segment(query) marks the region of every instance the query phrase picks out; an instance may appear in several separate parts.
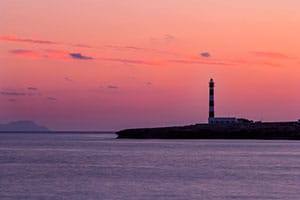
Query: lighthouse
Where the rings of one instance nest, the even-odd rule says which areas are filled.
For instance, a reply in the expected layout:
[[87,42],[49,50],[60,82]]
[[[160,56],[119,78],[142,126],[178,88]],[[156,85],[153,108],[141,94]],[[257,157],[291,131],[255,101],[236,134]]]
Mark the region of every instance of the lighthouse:
[[214,106],[215,105],[214,100],[214,80],[211,78],[209,82],[209,112],[208,123],[211,124],[225,124],[242,123],[249,123],[252,121],[245,119],[238,119],[234,117],[215,117]]
[[209,121],[215,117],[214,110],[214,82],[212,78],[211,77],[209,84]]

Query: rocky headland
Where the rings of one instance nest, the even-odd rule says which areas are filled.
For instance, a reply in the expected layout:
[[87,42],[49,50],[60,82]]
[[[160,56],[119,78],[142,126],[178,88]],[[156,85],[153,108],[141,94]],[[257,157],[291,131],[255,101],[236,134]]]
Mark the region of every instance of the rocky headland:
[[285,140],[300,140],[300,122],[274,122],[264,123],[258,122],[256,123],[248,123],[226,124],[199,124],[186,126],[176,127],[148,128],[131,129],[123,130],[116,132],[118,138],[147,139],[263,139],[268,140],[272,139]]

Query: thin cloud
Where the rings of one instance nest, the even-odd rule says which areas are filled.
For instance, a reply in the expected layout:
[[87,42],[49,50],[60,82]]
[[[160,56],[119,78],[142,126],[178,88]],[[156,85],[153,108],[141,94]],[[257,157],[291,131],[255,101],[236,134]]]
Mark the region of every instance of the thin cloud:
[[16,50],[12,50],[11,53],[16,54],[25,54],[34,52],[35,51],[20,49],[14,49]]
[[35,51],[23,49],[14,49],[16,50],[11,50],[10,53],[20,57],[31,59],[41,59],[50,58],[63,59],[67,59],[69,58],[68,53],[64,51],[52,50],[51,50]]
[[267,61],[263,61],[258,63],[259,64],[272,67],[282,67],[282,65],[277,63]]
[[155,42],[160,43],[170,44],[176,41],[175,35],[174,37],[172,34],[165,34],[161,37],[151,37],[150,40],[151,42]]
[[70,53],[68,54],[72,57],[71,58],[75,59],[86,60],[91,60],[94,58],[87,56],[85,56],[80,53]]
[[130,50],[141,51],[139,50],[146,51],[155,51],[152,49],[150,49],[139,47],[127,45],[121,46],[123,45],[112,45],[94,46],[86,44],[79,44],[65,43],[47,40],[43,40],[26,38],[20,38],[13,36],[0,36],[0,41],[16,42],[31,43],[35,44],[54,45],[62,45],[75,47],[86,48],[98,49],[105,48],[109,48],[119,50]]
[[163,38],[166,43],[168,44],[173,42],[177,39],[172,35],[170,34],[165,34]]
[[160,65],[160,63],[158,62],[153,61],[141,60],[135,60],[123,58],[102,58],[102,60],[116,62],[118,62],[126,64],[135,64],[148,65],[152,66],[156,65]]
[[90,45],[82,44],[67,44],[74,47],[88,48],[97,48],[95,47]]
[[[123,58],[97,58],[96,60],[104,61],[115,62],[126,64],[144,65],[151,66],[161,66],[164,64],[176,63],[189,64],[195,64],[216,65],[233,65],[236,63],[229,63],[225,61],[204,60],[200,60],[195,58],[189,59],[185,59],[163,60],[159,60],[155,61],[151,60],[142,60]],[[12,50],[11,53],[20,56],[27,58],[36,59],[46,58],[63,59],[84,60],[95,60],[95,58],[81,54],[82,53],[69,53],[64,51],[50,50],[46,50],[39,52],[40,51],[35,51],[20,49],[15,49],[17,50]],[[66,77],[65,80],[67,80]]]
[[35,87],[28,87],[27,89],[29,90],[36,91],[39,89]]
[[112,45],[104,45],[104,47],[118,50],[127,50],[142,51],[151,51],[149,50],[153,51],[153,49],[142,48],[140,47],[132,46],[128,46]]
[[50,101],[57,101],[57,99],[53,97],[48,97],[47,99]]
[[62,45],[75,47],[88,48],[97,48],[97,47],[85,44],[78,44],[66,43],[53,41],[47,40],[34,39],[26,38],[21,38],[13,36],[1,36],[0,39],[0,41],[16,42],[29,43],[35,44],[50,45]]
[[9,52],[17,56],[24,57],[22,58],[37,59],[43,57],[43,54],[40,52],[28,50],[22,49],[16,49]]
[[211,57],[211,54],[208,52],[203,52],[199,54],[201,55],[200,56],[208,58],[209,57]]
[[63,43],[53,42],[55,41],[41,40],[30,39],[24,38],[18,38],[14,36],[2,36],[1,38],[0,36],[0,40],[3,41],[20,42],[28,43],[41,44],[55,45],[59,45]]
[[165,51],[149,48],[145,48],[141,47],[133,46],[111,45],[104,45],[105,48],[107,48],[119,51],[129,51],[142,52],[146,52],[156,54],[170,55],[174,56],[178,56],[178,53],[171,52],[169,51]]
[[153,84],[153,83],[149,81],[144,84],[147,86],[152,86]]
[[244,65],[259,66],[263,65],[271,67],[282,67],[282,65],[278,63],[268,61],[264,60],[256,60],[250,59],[252,60],[240,59],[223,59],[224,62],[228,62],[230,66],[231,65],[238,66]]
[[206,60],[208,59],[202,60],[204,59],[200,60],[199,58],[192,59],[194,58],[189,59],[189,58],[178,59],[160,60],[156,61],[146,60],[137,60],[122,58],[101,58],[101,60],[114,62],[118,62],[126,64],[146,65],[151,66],[162,66],[165,64],[180,64],[199,65],[210,65],[229,66],[233,66],[239,63],[234,62],[230,62],[229,60]]
[[21,96],[41,96],[41,94],[36,92],[37,90],[37,89],[29,87],[29,88],[26,89],[32,91],[30,92],[20,90],[10,89],[5,89],[1,91],[0,90],[0,95],[7,96],[16,96],[14,97]]
[[64,77],[64,80],[69,82],[73,82],[74,80],[68,77]]
[[254,51],[250,51],[249,53],[255,56],[262,57],[272,58],[285,59],[291,59],[291,57],[287,55],[282,53],[272,52],[268,52]]
[[[161,66],[169,64],[174,64],[197,65],[204,65],[227,66],[233,66],[245,64],[258,65],[263,65],[276,67],[280,66],[280,64],[268,61],[269,60],[263,61],[244,60],[224,59],[204,59],[199,56],[187,57],[182,57],[178,59],[158,60],[136,59],[122,58],[114,57],[110,58],[100,57],[95,58],[81,53],[72,53],[65,51],[55,50],[51,49],[47,49],[39,51],[35,51],[24,49],[15,49],[10,51],[11,54],[25,58],[34,59],[54,59],[77,60],[92,60],[99,61],[116,62],[124,64],[144,65],[149,66]],[[259,56],[263,56],[266,58],[276,57],[277,58],[291,58],[284,54],[261,52],[255,52],[255,55]],[[207,52],[203,52],[202,57],[212,56]],[[137,48],[128,46],[125,48],[139,49]],[[65,81],[72,81],[72,79],[68,80],[65,76]]]
[[200,64],[211,65],[215,65],[230,66],[235,65],[234,63],[218,62],[210,61],[212,62],[206,61],[190,60],[179,59],[177,60],[168,60],[169,63],[175,63],[190,64]]
[[[134,51],[139,52],[137,51],[159,54],[164,54],[176,56],[178,54],[177,53],[148,48],[139,47],[130,45],[105,45],[95,46],[86,44],[68,43],[59,42],[48,40],[35,39],[27,38],[21,38],[14,36],[0,36],[0,41],[13,42],[29,43],[33,44],[48,45],[60,45],[74,47],[82,48],[95,49],[101,49],[106,48],[119,51]],[[163,38],[155,39],[152,40],[162,41],[161,40],[165,42],[165,43],[169,43],[175,40],[175,37],[169,34],[165,34]]]
[[8,91],[0,91],[0,94],[6,96],[25,96],[30,94],[23,92]]
[[110,89],[119,89],[119,87],[114,85],[108,85],[107,88]]
[[[179,59],[159,60],[143,60],[123,58],[100,58],[102,57],[95,58],[78,53],[70,53],[63,51],[54,50],[34,51],[22,49],[11,50],[12,54],[19,56],[32,59],[50,58],[55,59],[62,59],[85,60],[92,60],[112,62],[116,62],[124,64],[144,65],[149,66],[161,66],[169,64],[174,64],[197,65],[204,65],[227,66],[233,66],[241,64],[259,64],[271,66],[276,66],[276,63],[246,61],[223,59],[218,60],[214,59],[202,59],[198,56],[199,57],[191,57]],[[65,81],[73,81],[71,78],[65,77]]]
[[94,58],[83,55],[80,53],[70,53],[66,51],[62,51],[58,50],[47,49],[39,51],[35,51],[23,49],[14,49],[16,50],[12,50],[9,52],[17,56],[30,59],[48,59],[46,58],[54,59],[65,59],[63,60],[71,59],[76,60],[74,59],[83,60],[90,60]]
[[16,102],[16,99],[11,98],[7,100],[10,102]]

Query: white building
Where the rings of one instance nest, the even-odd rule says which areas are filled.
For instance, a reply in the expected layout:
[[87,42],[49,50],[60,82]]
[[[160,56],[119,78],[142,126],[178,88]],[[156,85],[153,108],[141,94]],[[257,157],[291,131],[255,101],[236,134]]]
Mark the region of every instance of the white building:
[[240,123],[240,122],[237,118],[233,117],[212,117],[214,118],[209,118],[209,124],[227,124]]

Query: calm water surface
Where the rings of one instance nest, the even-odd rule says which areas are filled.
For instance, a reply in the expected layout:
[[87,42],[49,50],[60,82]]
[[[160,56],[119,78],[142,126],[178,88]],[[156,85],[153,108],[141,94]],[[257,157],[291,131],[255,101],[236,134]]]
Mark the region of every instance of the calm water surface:
[[270,199],[300,199],[300,142],[287,141],[195,140],[115,140],[115,135],[85,134],[0,134],[0,200],[7,200],[28,199],[32,200],[65,199],[71,200],[102,199],[139,200],[159,200],[203,199],[230,200],[245,199],[249,200]]

